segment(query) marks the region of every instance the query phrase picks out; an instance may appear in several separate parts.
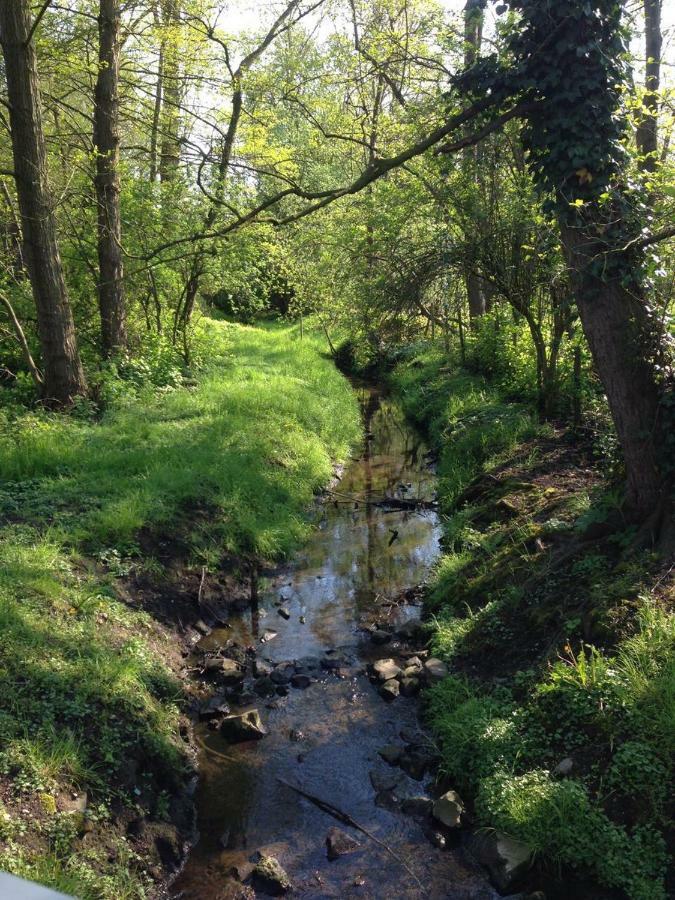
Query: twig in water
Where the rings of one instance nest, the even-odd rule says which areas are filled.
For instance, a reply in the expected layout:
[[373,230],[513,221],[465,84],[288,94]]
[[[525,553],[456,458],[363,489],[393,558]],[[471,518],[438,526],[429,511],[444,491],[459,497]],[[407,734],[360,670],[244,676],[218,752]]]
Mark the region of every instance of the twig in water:
[[359,831],[383,849],[390,855],[404,868],[417,884],[422,892],[421,896],[427,896],[424,886],[416,874],[405,861],[389,846],[349,815],[330,803],[292,784],[277,776],[279,782],[311,802],[323,811],[345,824]]
[[198,592],[197,605],[201,607],[201,601],[206,572],[206,567],[202,565],[202,571],[200,583]]

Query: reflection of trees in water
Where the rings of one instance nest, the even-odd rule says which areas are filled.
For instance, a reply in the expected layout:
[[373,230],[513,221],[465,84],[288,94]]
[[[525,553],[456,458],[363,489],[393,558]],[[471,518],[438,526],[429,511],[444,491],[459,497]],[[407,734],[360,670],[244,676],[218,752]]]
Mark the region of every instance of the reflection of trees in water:
[[[360,396],[366,438],[360,463],[354,463],[352,487],[355,496],[372,497],[397,495],[402,482],[409,480],[412,485],[409,496],[424,496],[431,485],[432,476],[420,469],[425,445],[420,437],[407,425],[399,407],[383,399],[375,391],[364,391]],[[355,565],[355,593],[357,606],[361,608],[370,604],[377,589],[386,590],[401,586],[409,573],[409,566],[401,564],[400,553],[389,551],[389,528],[404,524],[409,527],[417,513],[389,512],[365,504],[353,513],[352,560]],[[418,541],[424,541],[427,528],[426,523],[412,535],[408,535],[405,544],[408,549]],[[360,519],[363,524],[363,531],[358,527]]]
[[422,469],[423,463],[424,442],[418,433],[408,426],[399,407],[385,400],[379,402],[377,409],[371,418],[371,429],[374,434],[371,452],[387,458],[387,464],[381,489],[387,495],[396,494],[399,484],[407,478],[413,479],[413,496],[423,496],[430,478]]
[[[375,392],[371,392],[364,408],[364,423],[366,431],[365,449],[363,459],[363,466],[365,478],[364,484],[366,497],[371,497],[373,490],[372,452],[373,442],[370,438],[374,418],[380,407],[380,398]],[[366,557],[366,582],[367,594],[371,594],[375,588],[374,554],[376,534],[375,521],[375,509],[371,504],[367,504],[365,509],[367,534]]]

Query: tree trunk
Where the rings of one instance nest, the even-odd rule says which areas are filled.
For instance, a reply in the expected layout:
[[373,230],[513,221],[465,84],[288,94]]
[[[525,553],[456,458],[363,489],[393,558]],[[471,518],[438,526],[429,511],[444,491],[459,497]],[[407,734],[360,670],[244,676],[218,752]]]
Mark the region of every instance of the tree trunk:
[[159,50],[157,78],[153,108],[153,114],[150,139],[150,156],[149,177],[150,183],[155,183],[157,179],[158,169],[158,140],[163,94],[164,45],[162,41]]
[[639,152],[643,158],[641,165],[645,171],[653,172],[656,168],[658,157],[658,94],[660,83],[660,61],[662,45],[661,26],[661,0],[644,0],[646,65],[645,70],[645,94],[636,139]]
[[45,399],[60,405],[67,405],[86,391],[86,383],[77,347],[73,317],[68,297],[56,236],[56,222],[47,180],[47,157],[43,130],[36,57],[33,42],[29,40],[31,25],[30,3],[26,0],[0,3],[0,38],[5,64],[15,176],[25,245],[24,256],[30,279],[35,302],[43,361]]
[[[467,70],[476,63],[482,40],[483,18],[483,11],[477,0],[467,0],[464,11],[464,65]],[[472,323],[486,313],[486,300],[483,290],[482,280],[468,262],[465,271],[465,279],[470,319]],[[475,145],[464,150],[464,159],[465,167],[471,178],[476,177],[476,164],[478,160],[478,149]]]
[[468,269],[465,272],[465,276],[470,318],[472,322],[484,315],[486,311],[486,304],[480,277]]
[[161,145],[159,169],[160,180],[167,183],[175,180],[178,173],[180,162],[180,142],[179,133],[181,93],[180,78],[180,49],[177,39],[176,29],[179,23],[178,8],[178,0],[163,0],[162,6],[164,27],[169,31],[164,45],[162,83],[161,122]]
[[608,250],[606,246],[582,227],[573,227],[561,221],[562,241],[570,272],[582,325],[598,375],[603,385],[624,457],[627,480],[627,501],[630,512],[643,520],[657,507],[665,488],[659,455],[662,433],[656,364],[650,350],[653,340],[643,299],[624,287],[618,277],[602,279],[593,274],[592,262]]
[[99,62],[95,93],[94,118],[94,144],[96,156],[96,168],[95,185],[97,202],[99,279],[98,292],[101,323],[101,337],[104,356],[112,356],[126,349],[127,342],[121,237],[119,162],[120,148],[119,115],[119,72],[121,15],[119,0],[100,0],[98,24],[99,30]]

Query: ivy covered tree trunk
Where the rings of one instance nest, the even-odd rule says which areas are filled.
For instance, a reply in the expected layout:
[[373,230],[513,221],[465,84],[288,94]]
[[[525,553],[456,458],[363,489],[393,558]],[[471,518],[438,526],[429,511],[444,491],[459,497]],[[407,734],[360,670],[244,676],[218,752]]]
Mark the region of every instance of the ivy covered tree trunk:
[[127,344],[121,224],[119,166],[120,144],[119,121],[119,70],[121,13],[119,0],[100,0],[99,15],[99,60],[94,109],[94,144],[96,156],[96,170],[95,183],[97,203],[99,279],[98,293],[101,322],[101,338],[104,355],[111,356],[123,351]]
[[37,312],[37,322],[42,354],[44,398],[51,403],[67,405],[86,392],[86,383],[77,347],[74,323],[57,242],[54,210],[47,179],[47,164],[36,58],[31,32],[31,4],[26,0],[0,3],[0,37],[5,64],[15,179],[24,241],[24,258],[29,275]]
[[627,478],[627,499],[631,512],[641,519],[645,519],[659,506],[664,490],[660,453],[663,435],[661,416],[660,389],[655,368],[653,335],[643,298],[624,286],[621,277],[605,278],[597,276],[595,263],[599,253],[606,251],[592,231],[573,227],[563,221],[561,227],[562,239],[573,283],[578,310],[597,373],[603,385],[624,458]]

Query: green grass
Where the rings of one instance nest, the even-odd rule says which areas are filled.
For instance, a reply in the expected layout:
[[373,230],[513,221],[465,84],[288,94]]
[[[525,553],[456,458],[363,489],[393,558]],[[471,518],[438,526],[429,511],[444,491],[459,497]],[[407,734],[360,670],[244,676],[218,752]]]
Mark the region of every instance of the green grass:
[[433,346],[396,368],[391,381],[408,415],[427,431],[433,445],[441,451],[439,462],[439,496],[445,506],[450,507],[473,478],[491,462],[526,439],[540,433],[541,429],[532,411],[522,404],[504,401],[498,391],[483,379],[451,366],[446,355],[440,348]]
[[[290,327],[250,328],[206,320],[212,362],[195,387],[119,396],[98,422],[12,407],[0,414],[0,635],[0,837],[0,867],[83,898],[143,898],[149,890],[146,864],[116,827],[116,810],[129,808],[155,822],[164,819],[168,799],[180,786],[187,759],[178,728],[183,692],[168,663],[181,663],[171,632],[116,599],[115,578],[146,562],[140,557],[138,532],[149,531],[160,537],[179,537],[188,557],[215,567],[225,555],[277,557],[290,551],[307,532],[308,506],[315,491],[329,479],[333,459],[344,457],[360,430],[357,402],[348,384],[324,356],[321,342]],[[65,808],[73,791],[89,794],[87,818],[96,833],[83,840],[85,821]],[[82,562],[93,555],[99,565]]]
[[[548,569],[549,556],[541,543],[568,546],[587,523],[604,520],[613,498],[606,490],[600,504],[588,498],[594,481],[585,483],[564,445],[549,429],[539,429],[526,406],[504,401],[496,388],[459,370],[436,348],[428,349],[399,365],[392,379],[412,417],[425,427],[439,456],[441,510],[445,514],[444,549],[427,596],[432,652],[449,662],[452,674],[426,694],[428,718],[439,745],[444,773],[474,806],[478,824],[499,829],[529,844],[542,865],[566,876],[574,870],[634,900],[663,900],[666,895],[666,838],[672,825],[668,806],[674,787],[671,749],[675,742],[675,618],[667,582],[657,576],[665,562],[652,554],[629,552],[631,531],[605,543],[588,543],[553,572]],[[572,777],[555,776],[555,766],[567,756],[573,759]],[[458,510],[457,501],[469,485],[468,501]]]
[[215,512],[213,541],[232,553],[272,555],[288,552],[305,533],[304,511],[314,491],[329,478],[331,458],[344,456],[358,429],[357,408],[344,380],[319,352],[319,344],[309,337],[300,342],[295,328],[248,328],[209,320],[216,360],[195,390],[177,390],[162,396],[144,395],[110,409],[98,426],[54,416],[26,415],[7,423],[0,436],[0,513],[36,523],[51,522],[59,538],[74,546],[130,548],[142,528],[161,528],[183,517],[191,520],[196,505]]

